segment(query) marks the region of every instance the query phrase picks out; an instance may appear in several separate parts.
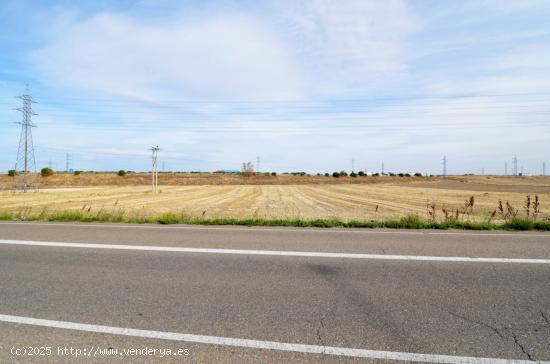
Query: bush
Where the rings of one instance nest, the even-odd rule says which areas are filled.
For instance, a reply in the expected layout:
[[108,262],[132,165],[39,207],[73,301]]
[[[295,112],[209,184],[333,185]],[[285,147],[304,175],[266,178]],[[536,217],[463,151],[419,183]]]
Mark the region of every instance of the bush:
[[323,174],[326,176],[324,177],[328,177],[331,175],[328,173]]
[[352,177],[357,177],[358,176],[357,173],[353,172],[351,172],[350,175]]
[[15,172],[17,171],[13,169],[8,171],[8,176],[13,177],[18,173]]
[[404,177],[405,176],[404,173],[398,173],[399,178],[400,177]]
[[404,176],[406,177],[410,177],[412,176],[408,173],[405,173]]
[[41,174],[43,177],[47,177],[53,175],[54,173],[53,169],[46,167],[41,169]]
[[117,176],[124,176],[126,175],[126,171],[122,170],[119,170],[117,174],[119,175]]
[[339,175],[344,177],[349,175],[347,173],[347,172],[342,170],[342,171],[339,172]]
[[376,177],[380,175],[377,171],[376,173],[373,173],[372,176]]
[[333,177],[338,178],[340,177],[340,174],[337,172],[333,172],[332,175]]
[[78,175],[82,174],[82,171],[76,170],[75,172],[74,170],[74,175]]
[[391,172],[390,171],[388,175],[391,176],[395,176],[395,173]]
[[270,173],[268,172],[264,172],[264,176],[267,176],[265,177],[270,176]]
[[418,173],[414,173],[414,176],[417,177],[422,177],[422,174],[417,172]]
[[365,176],[365,173],[363,171],[359,171],[358,174],[360,176]]
[[271,176],[277,176],[277,173],[275,172],[271,172]]

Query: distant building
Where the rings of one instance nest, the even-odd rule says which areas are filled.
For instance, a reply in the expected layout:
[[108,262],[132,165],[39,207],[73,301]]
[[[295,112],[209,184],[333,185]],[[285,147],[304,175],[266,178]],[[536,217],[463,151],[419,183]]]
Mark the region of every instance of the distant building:
[[213,172],[219,174],[239,174],[242,172],[238,170],[217,170]]

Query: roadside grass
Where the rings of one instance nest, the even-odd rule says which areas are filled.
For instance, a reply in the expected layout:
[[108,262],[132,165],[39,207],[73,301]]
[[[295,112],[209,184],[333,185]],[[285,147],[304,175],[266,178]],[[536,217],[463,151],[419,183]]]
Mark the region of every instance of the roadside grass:
[[0,211],[0,220],[7,221],[40,221],[63,222],[97,222],[147,224],[179,224],[212,225],[268,226],[293,227],[342,228],[381,228],[404,229],[439,229],[444,230],[449,229],[472,230],[502,230],[525,231],[533,230],[550,231],[550,221],[538,221],[526,218],[516,217],[503,223],[466,221],[461,221],[457,219],[453,219],[446,221],[436,221],[422,218],[416,215],[409,215],[398,219],[378,220],[351,220],[347,221],[335,218],[323,219],[268,219],[256,217],[252,218],[208,218],[191,216],[183,214],[169,213],[154,216],[142,215],[128,215],[124,210],[88,212],[84,210],[66,210],[50,212],[44,209],[38,213],[33,213],[29,207],[15,212],[5,211]]

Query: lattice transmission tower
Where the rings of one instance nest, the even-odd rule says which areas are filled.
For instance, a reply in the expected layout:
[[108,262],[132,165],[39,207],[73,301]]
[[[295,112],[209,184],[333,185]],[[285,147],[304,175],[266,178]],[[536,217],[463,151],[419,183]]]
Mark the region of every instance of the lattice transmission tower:
[[158,153],[160,149],[157,145],[156,147],[149,148],[152,152],[152,193],[155,194],[158,192]]
[[32,116],[38,115],[32,111],[32,104],[37,102],[32,99],[28,85],[23,95],[16,97],[22,100],[23,104],[21,108],[17,108],[16,110],[22,112],[22,121],[16,123],[21,125],[20,137],[15,168],[16,175],[14,189],[26,191],[32,189],[37,189],[37,178],[35,157],[32,134],[32,128],[37,126],[32,123]]

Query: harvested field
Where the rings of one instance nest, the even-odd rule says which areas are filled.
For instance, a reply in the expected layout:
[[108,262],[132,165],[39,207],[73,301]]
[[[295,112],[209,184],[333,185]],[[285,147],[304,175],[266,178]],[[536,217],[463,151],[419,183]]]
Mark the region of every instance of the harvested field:
[[[540,218],[544,219],[550,217],[550,191],[546,191],[550,178],[536,178],[531,186],[525,183],[528,179],[517,179],[523,184],[512,185],[507,178],[506,184],[499,179],[493,184],[474,183],[452,179],[427,182],[416,182],[396,183],[394,178],[381,183],[359,184],[340,183],[336,184],[262,185],[185,185],[179,186],[167,185],[161,186],[159,195],[152,195],[148,186],[99,186],[91,188],[64,188],[25,193],[0,192],[0,211],[40,213],[45,207],[50,211],[74,210],[116,212],[121,210],[128,214],[139,216],[148,216],[170,212],[196,217],[215,218],[314,219],[336,218],[343,220],[380,220],[400,217],[412,214],[427,217],[427,203],[434,201],[437,207],[436,214],[442,219],[441,208],[460,209],[471,195],[475,200],[472,219],[476,221],[486,220],[495,209],[499,200],[508,201],[521,212],[527,193],[538,194],[542,203]],[[516,192],[510,190],[519,186],[523,189]],[[473,186],[469,190],[464,186]]]

